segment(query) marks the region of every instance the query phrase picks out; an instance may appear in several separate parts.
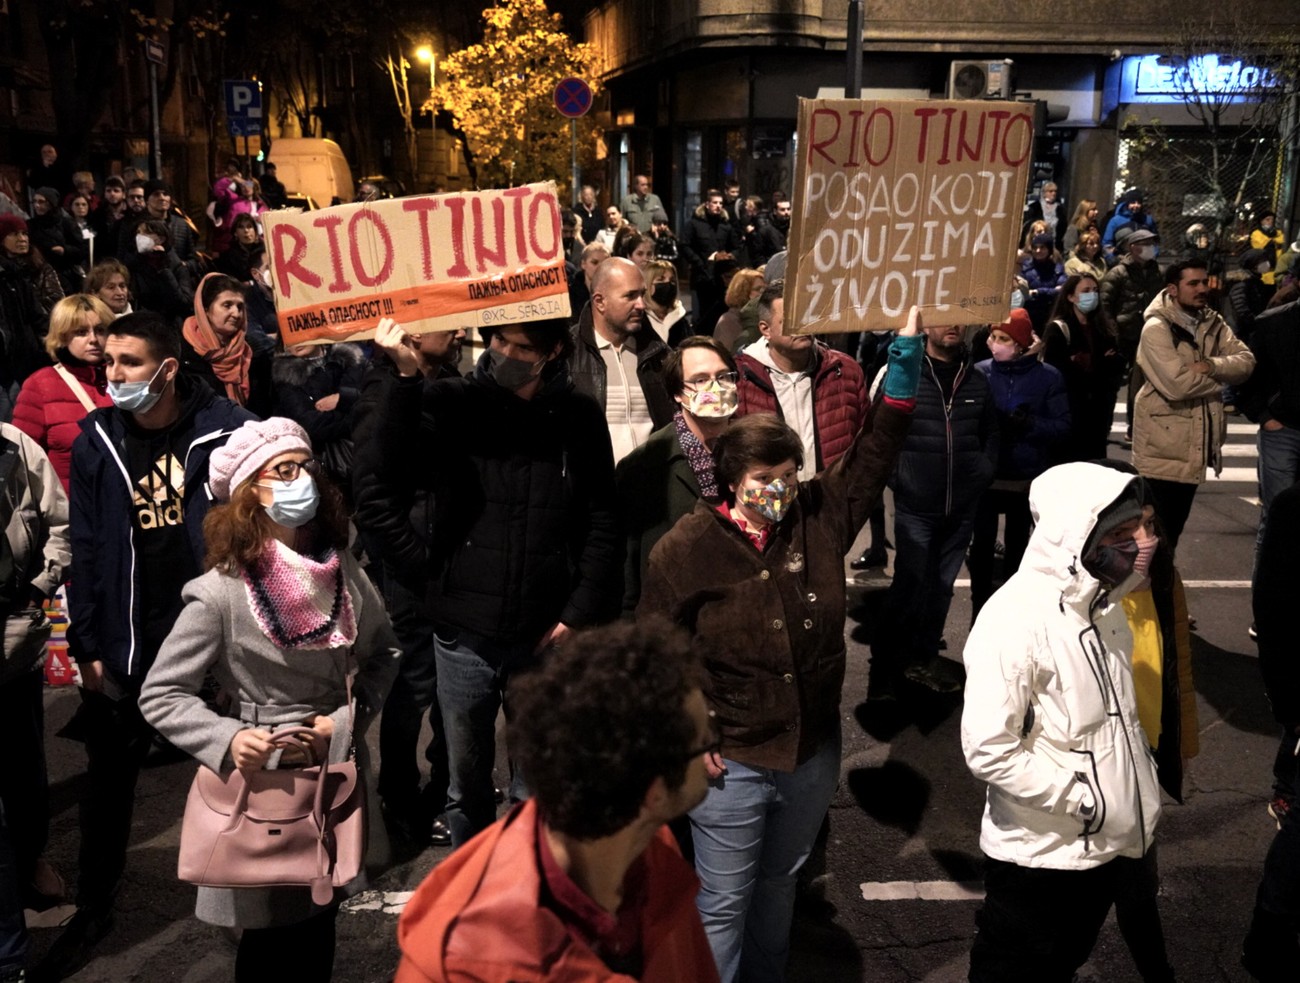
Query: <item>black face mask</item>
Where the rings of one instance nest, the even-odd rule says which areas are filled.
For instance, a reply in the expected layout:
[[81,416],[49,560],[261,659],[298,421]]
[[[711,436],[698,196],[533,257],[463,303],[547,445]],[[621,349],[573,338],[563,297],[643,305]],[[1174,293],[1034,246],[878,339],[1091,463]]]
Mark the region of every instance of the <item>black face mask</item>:
[[1119,585],[1133,573],[1139,554],[1139,546],[1136,540],[1132,539],[1107,546],[1097,546],[1083,561],[1084,567],[1108,588],[1113,588]]
[[670,307],[675,303],[678,295],[678,286],[670,280],[653,285],[651,296],[654,303],[662,307]]

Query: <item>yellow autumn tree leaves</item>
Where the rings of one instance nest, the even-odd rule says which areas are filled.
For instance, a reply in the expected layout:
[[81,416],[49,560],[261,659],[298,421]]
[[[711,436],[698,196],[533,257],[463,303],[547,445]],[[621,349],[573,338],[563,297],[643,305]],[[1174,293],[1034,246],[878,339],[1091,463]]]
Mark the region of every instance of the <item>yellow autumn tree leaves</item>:
[[[563,30],[560,15],[549,12],[544,0],[501,0],[484,11],[484,41],[451,54],[439,63],[439,80],[432,97],[437,108],[448,110],[467,138],[468,147],[475,160],[480,187],[504,187],[551,179],[568,188],[571,153],[570,122],[556,110],[553,97],[557,83],[568,77],[579,77],[596,89],[595,58],[591,46],[577,43]],[[577,121],[580,164],[593,162],[599,127],[590,113]]]

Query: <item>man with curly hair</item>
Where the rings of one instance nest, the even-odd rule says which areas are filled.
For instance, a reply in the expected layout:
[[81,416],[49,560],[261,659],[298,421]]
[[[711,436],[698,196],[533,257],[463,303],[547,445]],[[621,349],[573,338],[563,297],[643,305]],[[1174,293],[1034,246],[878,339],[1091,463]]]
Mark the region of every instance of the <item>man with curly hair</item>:
[[719,980],[694,902],[699,883],[664,826],[702,801],[709,785],[703,757],[721,747],[701,690],[702,670],[686,633],[664,623],[621,623],[577,634],[554,652],[538,671],[519,678],[516,711],[510,726],[512,753],[527,775],[534,795],[439,865],[414,893],[399,923],[398,935],[403,954],[395,983],[415,983],[472,978],[488,982],[559,977],[592,981],[634,978],[645,983]]

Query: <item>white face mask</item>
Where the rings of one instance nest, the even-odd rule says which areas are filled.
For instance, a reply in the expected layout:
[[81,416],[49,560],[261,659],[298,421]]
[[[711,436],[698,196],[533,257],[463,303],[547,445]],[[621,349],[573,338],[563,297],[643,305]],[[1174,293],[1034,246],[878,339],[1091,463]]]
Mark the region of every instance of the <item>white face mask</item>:
[[1271,272],[1272,266],[1268,261],[1263,261],[1256,265],[1256,272],[1262,275]]
[[135,237],[137,252],[143,254],[153,251],[155,246],[155,242],[150,236],[138,233]]
[[1136,257],[1143,262],[1149,262],[1156,258],[1156,247],[1151,245],[1136,247],[1134,251]]

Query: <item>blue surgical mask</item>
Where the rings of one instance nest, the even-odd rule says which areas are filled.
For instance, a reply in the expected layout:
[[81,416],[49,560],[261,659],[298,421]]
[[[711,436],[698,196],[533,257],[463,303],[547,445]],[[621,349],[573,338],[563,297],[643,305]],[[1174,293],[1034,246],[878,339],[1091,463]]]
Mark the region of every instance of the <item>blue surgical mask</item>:
[[298,478],[290,482],[273,481],[264,486],[272,488],[273,502],[266,508],[267,516],[280,525],[291,528],[296,528],[308,522],[315,516],[320,498],[318,489],[312,475],[302,472]]
[[115,407],[125,412],[134,413],[146,412],[154,406],[161,397],[162,392],[152,392],[151,387],[164,366],[161,364],[150,379],[146,381],[117,383],[109,381],[107,388],[108,394]]
[[1023,308],[1025,299],[1022,291],[1018,289],[1014,289],[1011,295],[1011,301],[1010,305],[1012,309],[1019,308]]
[[1089,313],[1093,311],[1097,308],[1099,301],[1099,294],[1095,291],[1090,291],[1078,294],[1075,304],[1079,310],[1085,313]]

